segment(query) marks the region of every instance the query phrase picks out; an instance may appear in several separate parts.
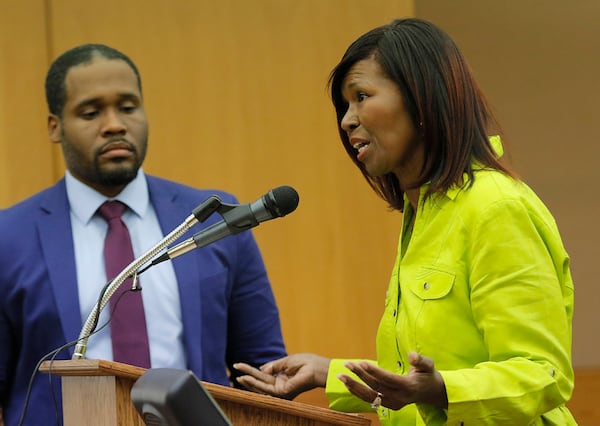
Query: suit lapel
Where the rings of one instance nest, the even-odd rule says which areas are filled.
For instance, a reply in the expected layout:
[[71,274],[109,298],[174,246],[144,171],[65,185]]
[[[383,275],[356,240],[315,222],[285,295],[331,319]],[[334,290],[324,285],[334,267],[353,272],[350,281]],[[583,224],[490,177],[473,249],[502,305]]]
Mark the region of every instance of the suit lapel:
[[[46,197],[40,205],[40,210],[37,225],[43,257],[46,263],[55,301],[64,335],[67,341],[75,340],[78,336],[82,325],[80,314],[74,251],[69,209],[64,180],[64,178],[48,192]],[[70,348],[71,355],[74,348]]]
[[[184,338],[188,367],[197,372],[201,371],[201,363],[202,359],[201,352],[201,309],[198,265],[196,261],[196,257],[189,253],[173,260],[172,264],[177,278],[183,324]],[[195,205],[191,206],[187,204],[192,204],[191,200],[183,200],[181,195],[176,190],[177,186],[169,183],[169,187],[162,181],[147,175],[150,198],[158,218],[163,234],[168,234],[181,224],[191,213]],[[184,238],[190,237],[188,233]]]

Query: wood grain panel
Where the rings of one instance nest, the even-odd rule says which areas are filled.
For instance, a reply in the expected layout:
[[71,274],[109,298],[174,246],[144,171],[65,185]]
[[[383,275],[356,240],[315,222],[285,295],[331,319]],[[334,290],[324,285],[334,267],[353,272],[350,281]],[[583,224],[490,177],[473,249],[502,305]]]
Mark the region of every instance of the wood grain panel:
[[594,162],[600,156],[596,120],[600,113],[598,76],[600,72],[600,2],[593,0],[570,1],[558,0],[512,2],[456,0],[451,2],[436,0],[416,0],[415,5],[419,17],[432,20],[451,34],[460,46],[501,120],[516,167],[551,210],[561,231],[563,242],[571,258],[571,267],[575,288],[575,310],[573,322],[573,361],[576,368],[600,368],[598,329],[600,321],[600,293],[597,286],[598,242],[600,238],[600,192],[598,188],[600,169]]
[[[600,409],[597,403],[600,398],[600,369],[590,368],[575,369],[575,388],[571,399],[567,404],[567,406],[579,424],[583,426],[590,426],[600,424]],[[315,389],[299,396],[296,401],[327,408],[328,402],[323,389]],[[371,420],[373,426],[379,425],[380,421],[375,414],[364,414],[365,417]]]
[[8,206],[52,183],[54,179],[52,153],[54,148],[48,140],[46,129],[46,110],[44,92],[44,81],[47,63],[45,8],[43,0],[22,0],[20,1],[2,1],[0,13],[0,208]]
[[583,426],[600,425],[600,408],[598,404],[600,400],[600,369],[596,368],[584,368],[575,370],[575,386],[572,398],[567,405],[578,423]]
[[145,168],[149,172],[200,187],[221,188],[237,194],[241,201],[253,201],[272,187],[287,184],[297,188],[301,200],[297,212],[256,229],[255,234],[261,246],[280,307],[285,337],[290,351],[316,351],[326,355],[374,357],[374,338],[396,249],[401,215],[389,213],[384,202],[373,194],[345,154],[337,137],[333,109],[325,89],[329,73],[354,37],[397,16],[412,14],[412,1],[312,0],[209,1],[135,1],[107,0],[99,3],[64,0],[51,2],[53,54],[84,42],[102,42],[123,50],[135,60],[142,73],[147,112],[151,121],[149,154]]

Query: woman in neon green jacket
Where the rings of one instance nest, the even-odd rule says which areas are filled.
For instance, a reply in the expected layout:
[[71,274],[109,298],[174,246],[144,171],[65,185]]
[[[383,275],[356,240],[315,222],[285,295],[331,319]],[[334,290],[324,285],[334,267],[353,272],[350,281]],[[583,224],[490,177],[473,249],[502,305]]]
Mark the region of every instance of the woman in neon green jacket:
[[330,86],[343,146],[373,189],[394,208],[403,212],[403,223],[394,267],[377,336],[377,362],[330,359],[312,354],[294,354],[255,369],[242,363],[235,366],[246,374],[238,379],[245,387],[289,399],[313,387],[325,387],[332,409],[353,412],[376,410],[383,425],[576,425],[565,404],[574,389],[571,357],[573,290],[568,258],[552,215],[534,193],[503,163],[500,137],[488,137],[500,130],[462,55],[452,40],[441,29],[421,19],[402,19],[370,31],[353,42],[331,75]]

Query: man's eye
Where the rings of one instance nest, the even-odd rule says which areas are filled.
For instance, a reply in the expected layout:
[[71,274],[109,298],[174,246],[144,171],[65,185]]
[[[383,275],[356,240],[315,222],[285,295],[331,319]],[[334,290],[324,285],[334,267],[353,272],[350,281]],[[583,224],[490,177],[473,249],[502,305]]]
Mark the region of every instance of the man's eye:
[[357,95],[357,100],[360,102],[367,98],[367,95],[365,93],[361,92],[360,91]]
[[90,120],[94,118],[98,115],[98,110],[86,110],[81,113],[81,117],[85,119]]
[[121,111],[127,113],[133,113],[137,108],[137,106],[132,104],[121,105]]

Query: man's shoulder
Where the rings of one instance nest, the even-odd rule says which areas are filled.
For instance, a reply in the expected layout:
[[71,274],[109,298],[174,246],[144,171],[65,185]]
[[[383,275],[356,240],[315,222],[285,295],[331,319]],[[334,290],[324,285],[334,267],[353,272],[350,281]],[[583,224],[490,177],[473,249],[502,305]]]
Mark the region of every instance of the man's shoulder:
[[7,220],[24,221],[32,213],[42,207],[51,207],[53,202],[60,201],[62,193],[66,198],[66,193],[64,187],[64,181],[61,180],[56,184],[26,198],[5,209],[0,209],[0,224],[4,224]]
[[15,250],[15,245],[23,246],[34,245],[38,237],[35,233],[38,228],[39,223],[54,214],[66,212],[68,215],[68,206],[66,197],[58,184],[41,191],[5,209],[0,210],[0,234],[3,237],[0,243],[0,252],[7,253],[5,250],[11,252]]
[[223,202],[232,203],[237,203],[237,198],[229,192],[219,189],[197,188],[189,185],[150,175],[146,175],[149,189],[151,194],[156,194],[162,196],[168,196],[180,198],[193,202],[203,201],[212,195],[218,196]]

